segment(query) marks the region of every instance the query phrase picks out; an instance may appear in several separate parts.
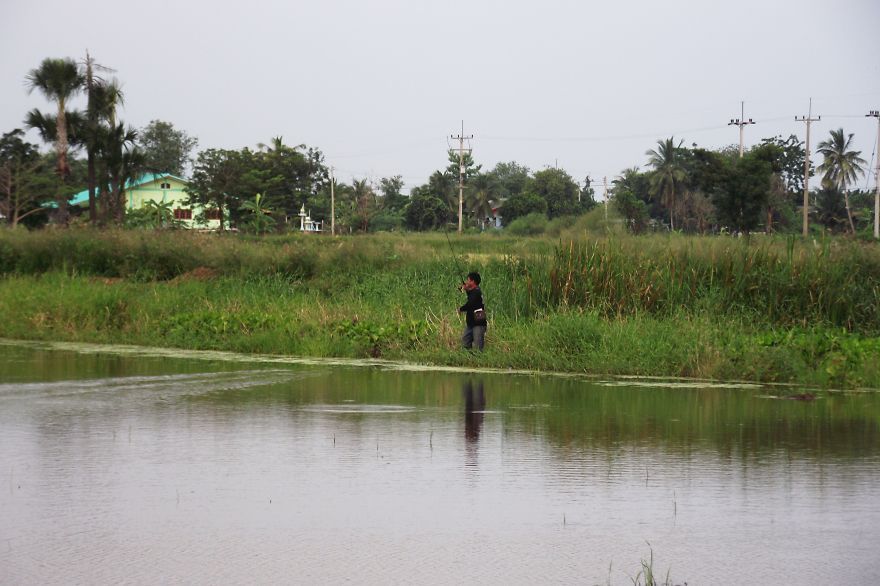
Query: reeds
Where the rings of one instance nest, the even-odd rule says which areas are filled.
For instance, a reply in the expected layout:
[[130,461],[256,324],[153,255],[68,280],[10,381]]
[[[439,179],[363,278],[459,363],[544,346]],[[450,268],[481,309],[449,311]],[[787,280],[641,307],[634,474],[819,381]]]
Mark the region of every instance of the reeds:
[[880,252],[857,243],[826,242],[818,246],[795,246],[791,240],[784,245],[778,242],[753,243],[700,239],[685,241],[665,240],[665,247],[645,238],[641,243],[651,245],[639,248],[633,240],[624,243],[612,240],[561,243],[556,249],[547,278],[531,282],[537,296],[548,306],[578,307],[597,311],[605,317],[642,314],[671,315],[684,310],[713,314],[754,316],[762,321],[783,325],[825,324],[868,333],[880,333]]

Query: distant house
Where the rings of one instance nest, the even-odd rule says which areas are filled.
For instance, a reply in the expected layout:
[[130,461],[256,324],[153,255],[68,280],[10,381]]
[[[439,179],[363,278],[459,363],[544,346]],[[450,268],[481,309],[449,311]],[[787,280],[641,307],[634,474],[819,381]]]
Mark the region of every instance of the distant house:
[[[184,190],[188,184],[185,179],[166,173],[150,173],[141,176],[138,180],[126,183],[125,192],[126,210],[134,210],[143,207],[148,200],[157,203],[170,203],[176,220],[180,221],[186,228],[197,228],[216,229],[220,228],[220,216],[218,210],[206,210],[207,225],[195,224],[195,217],[202,212],[202,206],[191,206],[187,204],[188,195]],[[69,204],[84,207],[88,207],[88,189],[74,195]]]

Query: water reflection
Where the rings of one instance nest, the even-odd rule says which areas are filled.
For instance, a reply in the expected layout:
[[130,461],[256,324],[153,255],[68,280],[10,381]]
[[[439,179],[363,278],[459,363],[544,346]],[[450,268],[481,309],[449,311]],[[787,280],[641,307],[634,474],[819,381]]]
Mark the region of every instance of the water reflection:
[[484,382],[481,378],[477,380],[469,379],[464,382],[462,391],[465,413],[465,441],[466,447],[465,452],[466,458],[465,463],[466,467],[475,468],[478,464],[478,444],[483,424],[486,403],[484,387]]
[[192,360],[158,360],[4,348],[0,349],[0,583],[152,583],[158,575],[177,582],[197,581],[194,568],[217,568],[212,581],[228,583],[277,582],[399,582],[630,583],[650,539],[657,569],[671,569],[677,583],[788,583],[793,564],[821,583],[876,583],[880,573],[873,547],[880,535],[880,395],[824,393],[815,401],[769,400],[753,389],[685,386],[602,386],[581,380],[496,374],[400,372],[374,368],[232,365]]

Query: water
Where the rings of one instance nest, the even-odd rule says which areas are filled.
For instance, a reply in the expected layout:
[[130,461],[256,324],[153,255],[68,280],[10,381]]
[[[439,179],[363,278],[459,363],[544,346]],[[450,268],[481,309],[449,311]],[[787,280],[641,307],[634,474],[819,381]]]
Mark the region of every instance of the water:
[[880,396],[874,393],[822,393],[809,402],[772,398],[787,389],[635,380],[592,380],[570,377],[405,370],[382,364],[258,361],[230,355],[1,342],[0,347],[0,584],[192,583],[523,583],[629,584],[652,553],[655,573],[679,584],[862,584],[880,580],[880,465]]

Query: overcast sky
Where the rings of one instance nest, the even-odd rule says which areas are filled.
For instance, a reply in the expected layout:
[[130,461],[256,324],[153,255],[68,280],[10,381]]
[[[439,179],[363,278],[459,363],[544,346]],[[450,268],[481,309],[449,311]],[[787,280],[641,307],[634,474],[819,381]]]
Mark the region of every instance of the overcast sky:
[[46,57],[84,57],[87,48],[98,63],[114,68],[126,94],[122,119],[137,128],[161,119],[199,139],[199,148],[243,148],[281,135],[287,144],[303,143],[321,149],[341,180],[402,175],[408,188],[425,182],[432,171],[445,166],[450,134],[473,134],[474,158],[488,170],[500,161],[516,161],[535,170],[557,165],[581,181],[586,175],[610,181],[626,167],[646,164],[645,152],[670,135],[712,149],[738,142],[738,129],[727,122],[740,116],[740,101],[745,101],[745,115],[758,123],[745,129],[746,147],[776,134],[804,136],[805,125],[793,117],[807,114],[809,97],[821,121],[813,125],[812,147],[836,127],[855,134],[856,147],[871,162],[877,135],[877,120],[863,117],[868,111],[880,109],[880,0],[869,0],[617,1],[511,0],[242,1],[0,0],[0,132],[19,127],[29,108],[51,109],[39,94],[28,95],[23,78]]

